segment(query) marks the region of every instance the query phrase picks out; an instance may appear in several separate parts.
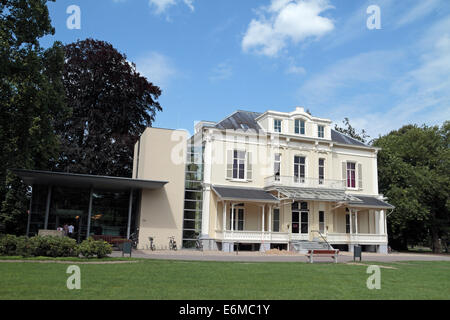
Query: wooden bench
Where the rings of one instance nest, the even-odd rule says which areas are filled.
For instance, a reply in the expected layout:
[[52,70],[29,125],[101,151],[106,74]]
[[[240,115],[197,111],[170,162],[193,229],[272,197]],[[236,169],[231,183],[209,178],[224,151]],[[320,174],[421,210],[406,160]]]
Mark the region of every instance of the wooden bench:
[[336,264],[338,258],[339,250],[335,249],[330,250],[322,249],[315,249],[311,250],[308,250],[307,258],[308,257],[309,258],[309,262],[312,263],[315,261],[313,260],[314,256],[319,257],[323,256],[327,257],[331,257],[334,261]]

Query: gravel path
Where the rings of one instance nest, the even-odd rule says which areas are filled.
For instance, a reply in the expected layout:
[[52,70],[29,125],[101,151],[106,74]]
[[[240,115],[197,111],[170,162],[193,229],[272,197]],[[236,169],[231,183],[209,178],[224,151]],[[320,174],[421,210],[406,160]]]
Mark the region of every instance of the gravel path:
[[[224,253],[215,251],[205,252],[187,250],[171,251],[162,251],[137,250],[133,252],[132,257],[139,258],[170,260],[207,261],[225,261],[248,262],[307,262],[308,258],[303,254],[295,254],[290,252],[279,254],[267,254],[255,252]],[[362,261],[387,262],[414,261],[450,261],[450,255],[413,254],[409,253],[394,253],[387,255],[372,253],[366,253],[362,253],[363,258]],[[343,263],[353,262],[353,253],[341,252],[338,258],[338,262]],[[333,260],[327,257],[314,258],[314,262],[332,262]],[[121,252],[113,252],[112,257],[122,257]]]

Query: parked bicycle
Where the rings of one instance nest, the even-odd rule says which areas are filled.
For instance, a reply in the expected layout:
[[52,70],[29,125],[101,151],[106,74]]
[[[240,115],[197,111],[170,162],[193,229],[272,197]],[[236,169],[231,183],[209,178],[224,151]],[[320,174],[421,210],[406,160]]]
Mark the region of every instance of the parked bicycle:
[[175,237],[173,236],[171,237],[169,237],[169,250],[173,250],[176,251],[177,249],[177,245],[175,239]]
[[155,251],[156,249],[156,247],[154,243],[152,242],[154,242],[154,238],[153,237],[149,237],[150,245],[150,250]]
[[197,234],[196,241],[195,245],[197,250],[199,250],[203,251],[203,245],[199,234]]
[[138,234],[136,232],[131,234],[129,239],[131,242],[133,248],[136,249],[138,244]]

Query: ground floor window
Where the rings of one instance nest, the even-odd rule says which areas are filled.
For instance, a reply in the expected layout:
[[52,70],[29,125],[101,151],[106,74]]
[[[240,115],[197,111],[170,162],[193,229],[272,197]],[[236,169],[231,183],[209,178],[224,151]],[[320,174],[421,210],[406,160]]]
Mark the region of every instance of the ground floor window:
[[[233,226],[234,226],[233,230],[242,231],[244,230],[244,208],[234,208],[233,219]],[[232,218],[231,211],[232,209],[230,209],[229,228],[229,230],[231,230],[232,222],[231,216]]]
[[325,215],[324,211],[319,211],[319,232],[321,232],[323,234],[325,230]]
[[279,232],[280,230],[280,209],[278,208],[274,208],[273,213],[273,232]]
[[294,202],[292,205],[292,233],[297,233],[306,234],[310,231],[308,229],[309,227],[309,218],[308,203],[306,202]]

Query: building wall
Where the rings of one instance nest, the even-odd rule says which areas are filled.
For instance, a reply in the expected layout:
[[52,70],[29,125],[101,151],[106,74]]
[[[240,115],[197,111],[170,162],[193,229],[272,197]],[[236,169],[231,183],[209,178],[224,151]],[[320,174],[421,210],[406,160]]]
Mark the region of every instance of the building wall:
[[[363,188],[347,189],[348,193],[371,195],[378,195],[377,172],[377,155],[375,150],[366,150],[347,147],[335,146],[331,147],[329,143],[322,142],[316,146],[314,141],[306,141],[280,138],[278,146],[270,146],[270,139],[257,141],[251,137],[246,139],[245,135],[238,135],[236,143],[233,136],[228,133],[224,135],[217,130],[211,134],[215,138],[210,142],[212,151],[210,184],[262,188],[264,187],[265,178],[273,176],[274,158],[276,153],[281,153],[281,175],[292,177],[294,173],[294,156],[306,156],[306,178],[319,179],[319,173],[318,162],[320,158],[325,159],[325,180],[343,180],[342,163],[346,161],[351,161],[362,165],[362,174]],[[226,172],[228,151],[233,149],[244,150],[252,154],[252,178],[245,181],[227,179]],[[359,173],[357,172],[357,184]]]
[[[146,248],[149,244],[148,236],[154,237],[154,242],[158,248],[168,248],[169,236],[174,236],[178,246],[180,249],[182,241],[184,198],[185,169],[186,163],[186,153],[188,133],[186,131],[161,129],[157,128],[147,128],[141,137],[139,164],[137,172],[134,167],[135,176],[139,179],[150,180],[169,181],[162,189],[154,190],[143,190],[140,209],[140,217],[139,248]],[[135,158],[137,159],[137,148],[135,148]]]

